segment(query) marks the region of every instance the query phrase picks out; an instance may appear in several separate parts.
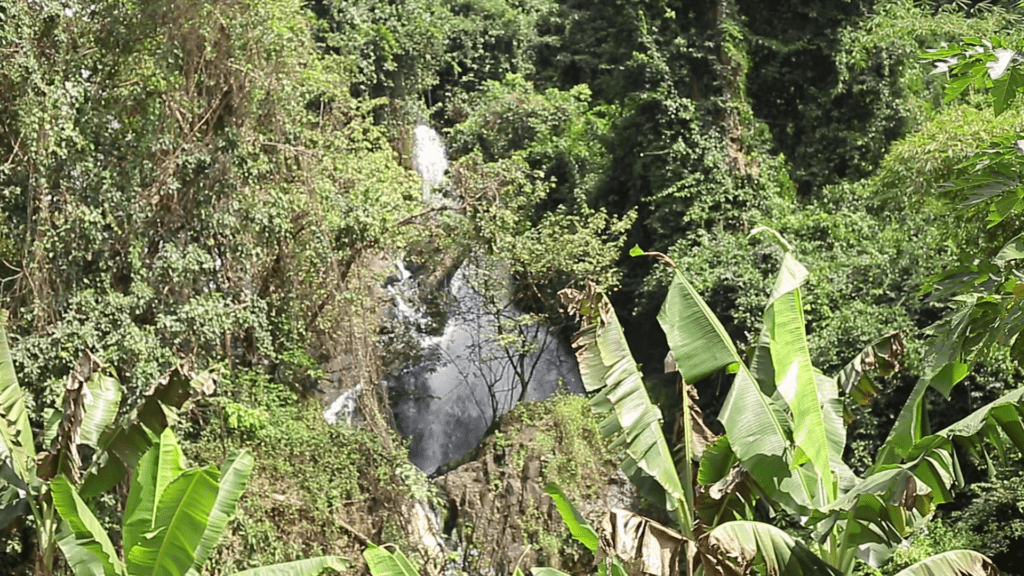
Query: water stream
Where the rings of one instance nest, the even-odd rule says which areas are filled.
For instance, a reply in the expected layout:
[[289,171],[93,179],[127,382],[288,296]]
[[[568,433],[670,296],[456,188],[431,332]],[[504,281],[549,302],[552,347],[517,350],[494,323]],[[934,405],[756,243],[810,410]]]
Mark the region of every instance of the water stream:
[[[435,294],[421,294],[420,278],[427,273],[397,257],[395,273],[385,285],[394,303],[390,323],[412,349],[411,360],[386,377],[398,431],[410,440],[410,460],[428,474],[461,457],[478,444],[492,422],[522,398],[533,400],[545,398],[560,388],[575,393],[583,391],[573,353],[546,326],[528,322],[508,297],[509,274],[497,263],[474,258],[462,264]],[[413,165],[423,180],[423,201],[430,203],[446,203],[443,187],[448,160],[441,136],[428,126],[420,125],[414,131]],[[325,413],[326,418],[352,420],[349,403],[343,394]],[[520,334],[520,339],[509,338],[510,333]]]
[[[477,287],[482,283],[481,276],[490,276],[471,264],[463,264],[454,274],[447,286],[444,331],[439,337],[424,333],[418,336],[423,358],[387,378],[398,431],[410,439],[410,460],[428,474],[463,455],[477,445],[489,426],[497,417],[511,409],[520,398],[531,400],[546,398],[559,389],[579,393],[582,389],[574,356],[552,331],[537,323],[515,323],[523,314],[513,305],[485,297]],[[519,339],[503,340],[514,326]]]

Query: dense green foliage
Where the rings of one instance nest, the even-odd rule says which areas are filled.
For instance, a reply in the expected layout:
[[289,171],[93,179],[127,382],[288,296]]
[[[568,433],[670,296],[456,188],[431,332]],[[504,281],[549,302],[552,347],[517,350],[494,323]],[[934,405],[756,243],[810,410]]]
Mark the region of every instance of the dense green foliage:
[[213,573],[227,573],[317,555],[340,555],[356,560],[361,548],[359,533],[389,541],[404,542],[403,524],[409,497],[432,501],[435,493],[422,474],[405,458],[405,452],[371,431],[330,425],[323,420],[321,404],[314,400],[297,401],[289,387],[252,372],[239,374],[221,385],[221,394],[199,404],[181,430],[185,453],[195,463],[214,463],[222,461],[233,451],[243,448],[252,452],[255,461],[247,492],[240,502],[238,512],[229,525],[230,535],[210,556],[208,569]]
[[[653,323],[673,280],[670,269],[626,254],[634,243],[668,254],[714,313],[741,360],[756,351],[764,308],[782,254],[747,234],[762,225],[779,231],[811,272],[799,307],[807,331],[806,361],[831,374],[881,335],[900,330],[907,344],[901,373],[883,380],[878,399],[854,407],[843,456],[858,475],[871,469],[896,420],[939,430],[1019,386],[1021,377],[1021,186],[1024,125],[1021,6],[1009,0],[654,1],[502,0],[12,1],[0,5],[0,285],[23,402],[10,404],[25,454],[49,453],[46,474],[77,469],[71,455],[81,445],[87,466],[100,439],[66,419],[58,444],[49,446],[58,407],[83,406],[94,380],[73,378],[80,359],[91,353],[121,388],[84,429],[132,423],[153,384],[178,365],[218,369],[223,378],[176,423],[187,453],[198,463],[220,462],[230,449],[249,448],[256,456],[252,491],[211,563],[216,573],[309,555],[356,551],[354,536],[336,518],[345,507],[381,496],[386,515],[355,530],[402,545],[402,494],[429,495],[390,429],[380,371],[402,365],[402,333],[378,340],[386,263],[403,254],[441,278],[467,258],[479,268],[488,312],[503,320],[495,339],[516,355],[531,350],[526,320],[541,319],[571,332],[554,294],[593,280],[606,288],[654,403],[668,415],[679,401],[675,382],[658,373],[670,344]],[[1009,468],[999,472],[992,453],[958,452],[968,482],[988,481],[992,491],[968,490],[949,513],[976,525],[983,509],[1005,509],[1019,491]],[[425,199],[410,159],[418,121],[443,130],[452,160],[442,206]],[[52,515],[22,511],[27,502],[0,510],[19,519],[1,535],[0,561],[25,569],[52,529]],[[368,429],[328,428],[308,395],[326,385],[345,390],[362,384]],[[711,421],[726,400],[729,379],[719,375],[699,382],[700,403]],[[1002,539],[966,540],[994,557],[1023,543],[1017,510]],[[47,492],[26,455],[12,454],[10,462],[44,505]],[[109,492],[95,497],[100,520],[115,531],[122,499]],[[520,322],[508,314],[506,270],[515,304],[528,313]],[[929,386],[948,365],[962,385]],[[914,414],[931,412],[930,422],[899,415],[909,394]],[[921,544],[934,553],[954,539],[938,536]],[[8,486],[0,505],[20,502]]]
[[[967,346],[968,333],[952,331],[937,333],[928,355],[928,369],[898,417],[876,462],[862,475],[854,473],[843,459],[847,425],[842,416],[843,401],[869,402],[874,390],[867,371],[897,367],[902,346],[893,336],[870,347],[834,377],[825,376],[811,365],[801,299],[808,272],[791,254],[789,244],[772,230],[756,230],[775,234],[786,249],[764,313],[762,331],[748,361],[740,356],[722,325],[670,258],[634,247],[630,255],[655,257],[673,267],[673,282],[657,318],[672,350],[665,371],[679,373],[682,402],[676,426],[678,446],[670,446],[661,430],[661,415],[650,400],[608,298],[592,286],[584,291],[566,290],[560,293],[570,311],[581,316],[581,327],[573,341],[594,412],[606,417],[601,432],[625,451],[622,467],[643,495],[663,505],[680,531],[674,545],[687,564],[697,557],[706,574],[723,575],[762,562],[769,574],[854,574],[856,559],[877,568],[929,521],[937,504],[950,502],[962,478],[953,442],[975,453],[1024,447],[1024,388],[1018,388],[935,434],[911,420],[928,420],[917,390],[951,388],[963,377],[949,376],[961,366],[945,352]],[[727,433],[717,438],[707,429],[699,410],[691,406],[691,385],[723,370],[734,377],[719,417]],[[995,569],[992,560],[970,550],[954,550],[920,559],[900,574],[986,574]],[[614,531],[608,553],[630,561],[629,547],[658,547],[647,540]],[[801,543],[771,523],[754,522],[766,509],[770,516],[791,518],[810,535]],[[577,539],[582,541],[577,514],[567,514],[564,495],[556,494],[556,502]],[[623,547],[620,541],[632,538],[642,541]],[[731,570],[727,556],[739,561]]]
[[8,55],[0,77],[4,102],[2,183],[5,296],[23,343],[17,349],[22,376],[52,397],[58,395],[59,381],[85,349],[101,355],[118,372],[130,396],[134,397],[158,375],[185,357],[203,365],[220,362],[249,366],[292,364],[305,369],[304,357],[327,361],[348,310],[346,281],[355,262],[367,251],[390,245],[412,230],[393,224],[418,206],[417,182],[396,163],[386,141],[367,115],[366,106],[348,95],[345,61],[320,56],[309,36],[309,19],[292,2],[191,4],[110,2],[38,9],[19,1],[6,9],[2,42]]
[[[223,532],[246,485],[253,463],[252,455],[244,451],[232,455],[221,468],[185,468],[180,449],[172,431],[166,428],[160,438],[142,457],[133,477],[125,509],[123,528],[123,560],[119,557],[105,530],[66,476],[59,476],[50,483],[54,505],[64,519],[59,544],[66,560],[76,575],[95,575],[113,576],[198,573]],[[340,557],[317,557],[280,565],[266,566],[243,572],[247,576],[314,576],[326,569],[341,570],[347,567],[347,560]]]

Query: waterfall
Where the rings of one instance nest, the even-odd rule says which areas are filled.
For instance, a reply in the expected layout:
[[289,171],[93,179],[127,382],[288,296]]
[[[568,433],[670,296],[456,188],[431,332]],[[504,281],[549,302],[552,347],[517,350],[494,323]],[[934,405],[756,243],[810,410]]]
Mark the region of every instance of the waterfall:
[[[395,260],[395,272],[384,285],[393,303],[388,322],[393,325],[394,339],[413,349],[408,359],[392,369],[386,380],[399,433],[410,439],[410,460],[428,474],[467,453],[479,443],[491,423],[514,406],[521,396],[531,400],[546,398],[560,388],[577,394],[583,391],[574,355],[547,326],[523,321],[523,313],[509,299],[510,274],[494,261],[481,265],[463,263],[433,297],[424,298],[419,280],[423,272],[400,257]],[[414,131],[413,163],[422,180],[425,203],[446,202],[444,196],[435,192],[442,186],[448,165],[447,154],[440,134],[422,123]],[[359,418],[350,393],[341,395],[323,415],[332,421],[343,419],[350,423]],[[510,329],[521,331],[518,347],[498,339]],[[430,300],[435,309],[429,309],[423,300]]]
[[432,201],[431,192],[440,187],[444,181],[444,176],[449,164],[445,147],[442,138],[435,130],[420,122],[414,130],[414,139],[412,155],[413,167],[421,177],[424,203]]
[[439,337],[422,337],[424,359],[388,377],[389,388],[392,392],[392,405],[399,431],[410,440],[410,460],[428,474],[463,455],[477,445],[494,419],[511,409],[522,395],[523,385],[527,386],[525,397],[530,400],[546,398],[561,388],[578,394],[583,390],[574,356],[552,331],[543,325],[524,324],[526,340],[524,349],[498,341],[499,324],[512,325],[523,313],[508,302],[486,302],[478,287],[485,272],[469,264],[465,264],[455,272],[447,287],[449,297],[443,334]]
[[353,388],[339,395],[323,413],[324,419],[330,424],[336,424],[339,420],[343,421],[349,426],[357,426],[362,423],[364,419],[358,405],[358,399],[362,392],[362,386],[358,385]]

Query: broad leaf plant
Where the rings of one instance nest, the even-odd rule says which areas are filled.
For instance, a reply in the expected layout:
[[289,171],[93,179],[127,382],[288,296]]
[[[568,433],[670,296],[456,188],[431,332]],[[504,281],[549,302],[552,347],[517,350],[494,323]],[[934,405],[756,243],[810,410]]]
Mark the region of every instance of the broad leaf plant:
[[[780,236],[784,249],[781,268],[765,308],[761,333],[745,355],[740,353],[713,312],[678,268],[665,255],[634,249],[634,255],[654,256],[674,268],[674,278],[657,319],[670,345],[670,368],[678,371],[682,385],[681,428],[686,431],[677,447],[663,436],[661,412],[650,400],[611,303],[597,287],[562,291],[563,303],[582,320],[574,341],[584,385],[593,395],[592,408],[605,419],[601,430],[627,453],[622,467],[646,497],[665,506],[678,527],[678,545],[686,549],[683,563],[691,574],[699,565],[707,575],[743,574],[760,565],[771,574],[851,574],[858,559],[878,567],[918,529],[925,525],[937,505],[949,501],[961,475],[954,442],[977,454],[985,444],[1001,449],[1008,443],[1024,449],[1024,388],[1006,395],[944,430],[929,433],[922,419],[921,394],[910,396],[875,464],[860,477],[841,459],[846,443],[845,401],[868,402],[874,391],[869,372],[895,370],[903,346],[898,334],[889,334],[869,346],[836,375],[827,376],[812,366],[804,326],[801,288],[809,274]],[[715,373],[735,374],[719,416],[726,435],[711,438],[691,397],[692,386]],[[995,574],[998,570],[988,558],[967,549],[930,557],[904,571],[905,576],[931,574]],[[948,392],[966,367],[947,368],[945,343],[937,341],[931,350],[932,364],[943,365],[918,385]],[[796,523],[807,538],[796,538],[775,525],[755,521],[755,505],[769,509],[777,519]],[[629,561],[644,557],[642,546],[633,546]],[[632,520],[634,524],[654,525],[653,520]],[[632,548],[615,544],[608,553]]]

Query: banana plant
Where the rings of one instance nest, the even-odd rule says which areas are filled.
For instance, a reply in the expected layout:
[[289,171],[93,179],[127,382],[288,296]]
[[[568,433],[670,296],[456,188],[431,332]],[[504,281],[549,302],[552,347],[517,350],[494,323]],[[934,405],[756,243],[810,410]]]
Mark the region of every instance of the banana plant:
[[363,552],[363,557],[372,576],[420,576],[418,571],[411,561],[397,548],[393,551],[389,550],[383,546],[379,546],[369,542],[367,547]]
[[[372,576],[421,576],[411,560],[395,546],[388,544],[380,546],[369,542],[367,547],[363,552],[363,557],[367,564],[367,568]],[[549,568],[533,568],[530,573],[534,576],[561,576],[565,573]],[[517,566],[513,571],[513,576],[525,576],[524,572]],[[386,547],[394,548],[393,552]]]
[[[71,481],[62,474],[50,482],[54,505],[63,519],[57,543],[75,576],[198,576],[204,563],[220,538],[244,490],[253,465],[253,458],[246,450],[232,454],[222,467],[186,468],[180,448],[171,429],[166,427],[160,437],[142,457],[134,474],[124,513],[122,529],[124,558],[120,558],[110,539]],[[347,559],[336,556],[324,556],[241,571],[234,576],[315,576],[328,569],[340,571],[348,566]]]
[[[687,555],[700,559],[707,574],[741,573],[758,562],[774,573],[852,573],[857,558],[877,567],[928,518],[936,505],[949,500],[960,473],[952,446],[955,441],[977,452],[984,443],[1003,448],[1002,428],[1017,447],[1024,447],[1021,395],[1013,392],[938,434],[926,435],[919,419],[887,458],[879,462],[861,479],[841,460],[846,439],[842,394],[864,403],[874,392],[866,373],[893,369],[902,344],[894,334],[870,346],[835,378],[826,376],[811,365],[804,325],[801,288],[808,274],[781,237],[785,250],[782,265],[765,310],[762,331],[746,357],[741,355],[713,313],[677,267],[665,255],[634,249],[633,254],[656,257],[674,268],[674,278],[658,317],[683,384],[683,414],[690,414],[688,386],[721,371],[736,374],[719,416],[727,434],[704,449],[696,476],[692,472],[695,424],[689,415],[681,419],[690,425],[683,436],[687,457],[673,461],[661,429],[661,415],[649,400],[612,306],[598,288],[562,291],[563,304],[582,319],[574,343],[585,387],[594,393],[592,408],[607,419],[601,429],[628,453],[622,468],[636,480],[641,493],[666,505],[685,540],[696,548]],[[909,574],[928,574],[938,566],[947,574],[992,574],[996,567],[989,560],[971,551],[954,551],[907,569]],[[799,520],[812,531],[813,539],[801,544],[771,525],[751,521],[754,501],[762,500],[777,512]],[[907,419],[919,412],[916,395],[908,400]],[[809,550],[816,553],[823,565],[809,561]]]
[[[51,573],[57,544],[55,537],[58,524],[46,481],[59,474],[63,475],[87,497],[107,490],[118,482],[152,444],[152,439],[167,427],[169,416],[200,388],[213,386],[212,375],[194,376],[187,368],[175,368],[146,392],[140,405],[121,420],[116,419],[121,402],[121,386],[115,375],[90,354],[84,355],[69,376],[65,387],[62,410],[51,410],[44,441],[48,449],[37,452],[36,441],[28,415],[24,394],[14,369],[6,332],[7,311],[0,311],[0,530],[21,516],[32,514],[36,531],[37,547],[35,573],[46,576]],[[84,467],[78,452],[85,445],[94,454],[88,465]]]
[[[729,558],[739,558],[743,564],[752,565],[757,558],[756,549],[748,549],[736,543],[762,541],[778,548],[778,555],[767,555],[762,562],[770,574],[838,575],[837,571],[783,531],[773,526],[749,522],[729,522],[722,528],[695,541],[648,518],[622,509],[609,510],[603,520],[599,534],[582,516],[554,483],[546,485],[545,492],[552,497],[563,520],[576,540],[582,543],[599,558],[598,576],[625,576],[636,573],[658,576],[677,576],[684,545],[691,544],[691,549],[686,551],[688,570],[693,572],[689,562],[690,554],[697,559],[706,576],[736,576],[747,573],[748,569],[733,563]],[[533,576],[566,576],[562,572],[548,568],[534,568]]]

